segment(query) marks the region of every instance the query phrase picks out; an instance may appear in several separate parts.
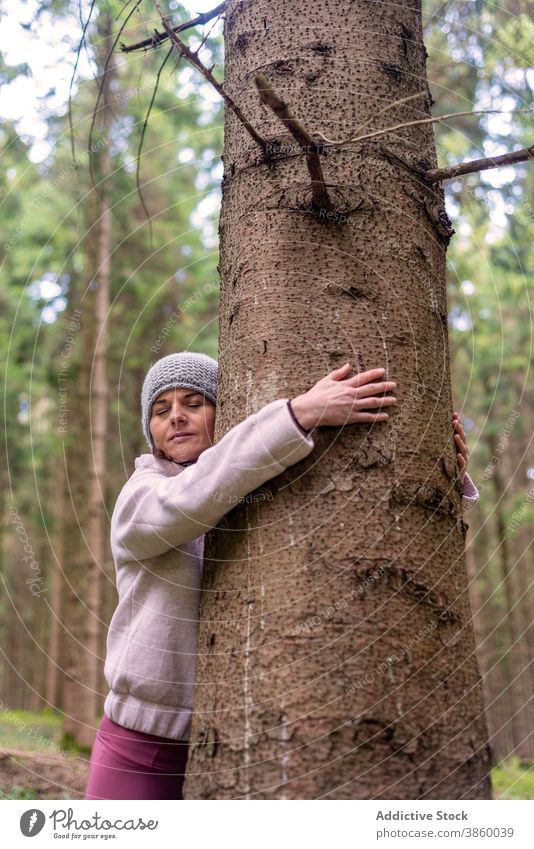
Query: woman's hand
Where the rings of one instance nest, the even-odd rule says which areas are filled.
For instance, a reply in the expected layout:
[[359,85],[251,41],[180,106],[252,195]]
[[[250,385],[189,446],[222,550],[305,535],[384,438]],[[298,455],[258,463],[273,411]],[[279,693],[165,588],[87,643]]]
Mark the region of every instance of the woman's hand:
[[385,382],[381,380],[385,372],[384,368],[374,369],[349,377],[350,362],[331,372],[321,379],[307,392],[291,400],[291,405],[298,421],[304,429],[311,429],[319,425],[344,425],[362,422],[384,421],[388,419],[387,412],[374,413],[369,411],[396,404],[396,398],[392,395],[382,396],[384,392],[393,392],[397,384],[390,381]]
[[460,471],[459,478],[461,483],[463,483],[467,467],[468,459],[468,453],[465,433],[461,423],[459,414],[457,412],[453,412],[453,422],[454,440],[456,445],[457,455],[457,461]]

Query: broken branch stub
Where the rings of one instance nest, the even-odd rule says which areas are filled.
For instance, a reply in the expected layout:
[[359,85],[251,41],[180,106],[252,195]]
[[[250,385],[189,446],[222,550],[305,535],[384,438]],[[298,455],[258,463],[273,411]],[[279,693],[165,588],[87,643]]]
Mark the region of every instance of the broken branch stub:
[[273,111],[298,143],[305,155],[307,167],[311,178],[312,198],[312,207],[316,212],[325,211],[329,212],[332,208],[332,204],[328,195],[320,157],[320,152],[324,146],[315,142],[308,132],[292,114],[287,105],[273,88],[267,77],[263,73],[255,76],[255,81],[261,101]]

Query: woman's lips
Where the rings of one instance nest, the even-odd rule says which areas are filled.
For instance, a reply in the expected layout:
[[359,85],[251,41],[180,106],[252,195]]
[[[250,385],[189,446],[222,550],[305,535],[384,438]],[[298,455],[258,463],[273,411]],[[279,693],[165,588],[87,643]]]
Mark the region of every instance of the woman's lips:
[[190,437],[194,435],[192,434],[179,434],[172,437],[171,437],[170,441],[181,441]]

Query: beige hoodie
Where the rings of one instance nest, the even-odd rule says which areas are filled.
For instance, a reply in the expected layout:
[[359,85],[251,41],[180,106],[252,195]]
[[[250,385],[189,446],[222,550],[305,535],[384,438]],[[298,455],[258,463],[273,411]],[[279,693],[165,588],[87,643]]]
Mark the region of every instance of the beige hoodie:
[[[268,404],[227,432],[216,444],[205,450],[193,465],[184,465],[145,454],[136,459],[134,472],[119,494],[111,520],[111,546],[116,568],[119,601],[109,627],[104,673],[110,689],[103,708],[109,719],[123,727],[177,740],[189,739],[193,701],[204,534],[235,506],[237,501],[309,454],[315,446],[311,434],[303,434],[292,416],[286,399],[279,399]],[[477,501],[478,492],[466,474],[463,503],[464,508]]]
[[119,603],[109,626],[104,673],[110,690],[103,709],[109,719],[124,727],[177,740],[189,738],[193,701],[204,534],[235,506],[237,501],[309,454],[315,446],[312,437],[301,431],[290,414],[287,399],[278,399],[247,418],[229,431],[214,445],[204,451],[193,465],[183,465],[146,454],[136,458],[134,472],[119,494],[111,520],[111,546],[116,568]]

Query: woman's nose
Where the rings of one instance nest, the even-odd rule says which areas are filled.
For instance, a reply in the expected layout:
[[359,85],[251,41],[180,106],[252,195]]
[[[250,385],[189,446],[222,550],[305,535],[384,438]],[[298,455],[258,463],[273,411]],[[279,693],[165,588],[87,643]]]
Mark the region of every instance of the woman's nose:
[[178,406],[173,406],[171,413],[171,419],[174,423],[174,421],[185,421],[187,417],[186,417],[185,413],[182,408]]

